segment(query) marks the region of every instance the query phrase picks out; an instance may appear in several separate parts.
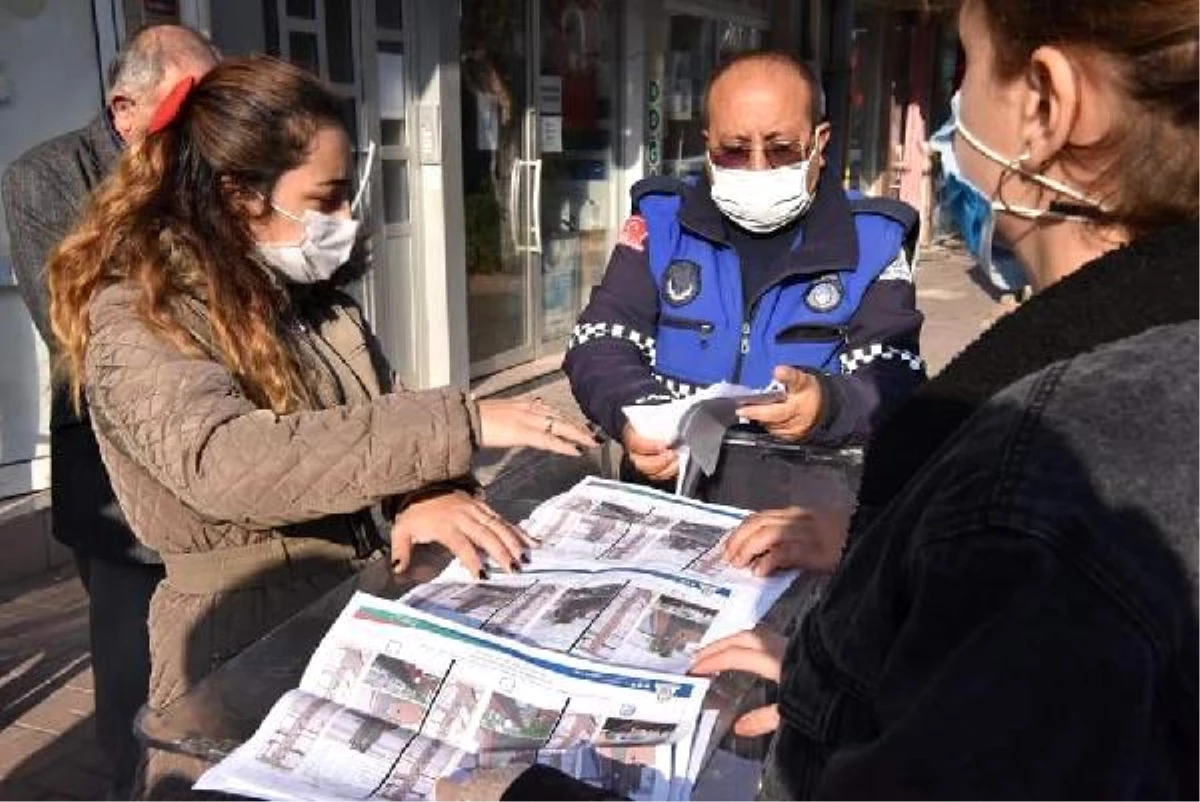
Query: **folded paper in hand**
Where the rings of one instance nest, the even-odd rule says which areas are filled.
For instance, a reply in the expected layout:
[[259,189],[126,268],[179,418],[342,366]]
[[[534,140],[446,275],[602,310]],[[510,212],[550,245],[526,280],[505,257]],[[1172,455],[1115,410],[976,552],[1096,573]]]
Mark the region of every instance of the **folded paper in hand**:
[[623,411],[635,431],[644,437],[665,443],[675,448],[679,456],[679,468],[675,493],[683,495],[691,492],[690,485],[697,475],[689,469],[693,461],[705,475],[712,475],[716,468],[725,431],[740,420],[737,410],[744,406],[782,401],[786,396],[783,386],[774,382],[764,388],[756,389],[719,381],[691,396],[666,403],[625,406]]
[[624,406],[622,410],[635,431],[641,436],[673,446],[680,444],[686,419],[696,406],[703,404],[722,407],[729,406],[733,409],[751,404],[770,403],[783,400],[785,394],[781,385],[773,382],[764,388],[757,389],[725,382],[718,382],[690,396],[666,403],[635,405]]

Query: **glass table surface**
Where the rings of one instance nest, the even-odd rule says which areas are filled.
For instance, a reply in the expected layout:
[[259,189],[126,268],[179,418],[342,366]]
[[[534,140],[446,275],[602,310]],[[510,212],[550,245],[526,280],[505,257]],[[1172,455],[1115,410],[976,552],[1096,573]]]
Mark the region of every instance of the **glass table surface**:
[[[144,707],[134,728],[145,745],[217,763],[252,736],[276,701],[297,686],[313,652],[356,590],[389,599],[396,599],[418,584],[433,580],[450,561],[448,553],[436,545],[415,548],[413,562],[406,574],[394,576],[386,559],[375,560],[201,680],[195,687],[167,708],[154,712]],[[727,673],[715,678],[703,707],[717,710],[717,724],[710,743],[709,757],[719,750],[718,759],[709,759],[697,785],[696,798],[751,798],[757,787],[757,766],[765,751],[766,739],[743,739],[732,734],[732,721],[741,713],[768,702],[772,692],[766,683],[743,674]],[[766,615],[762,624],[785,636],[816,598],[825,578],[803,573]],[[521,521],[538,502],[532,500],[488,500],[508,520]]]

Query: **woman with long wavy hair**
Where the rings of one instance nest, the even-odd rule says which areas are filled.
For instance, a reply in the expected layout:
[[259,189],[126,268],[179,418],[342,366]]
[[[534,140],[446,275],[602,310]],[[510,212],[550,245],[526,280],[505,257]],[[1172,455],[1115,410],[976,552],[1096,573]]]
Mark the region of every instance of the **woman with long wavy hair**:
[[[414,543],[440,542],[472,569],[483,572],[480,553],[516,571],[528,544],[475,495],[470,473],[472,453],[479,447],[529,446],[570,455],[594,443],[589,434],[537,401],[474,401],[455,388],[409,391],[397,388],[376,341],[351,298],[337,288],[357,242],[357,223],[350,214],[350,146],[335,97],[314,78],[282,61],[258,57],[224,62],[199,81],[180,83],[160,108],[147,139],[129,151],[48,263],[53,325],[75,399],[86,393],[104,460],[125,514],[138,537],[161,554],[167,573],[150,606],[151,675],[149,707],[161,710],[217,666],[351,573],[376,551],[370,508],[379,503],[392,521],[391,548],[396,570],[405,569]],[[169,772],[190,781],[194,767],[152,752],[143,779],[143,791],[172,793],[156,783]]]

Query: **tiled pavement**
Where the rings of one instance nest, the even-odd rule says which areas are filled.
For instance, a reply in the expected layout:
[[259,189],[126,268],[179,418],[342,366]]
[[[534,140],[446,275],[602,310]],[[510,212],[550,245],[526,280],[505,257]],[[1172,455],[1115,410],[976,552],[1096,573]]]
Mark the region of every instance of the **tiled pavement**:
[[72,567],[7,585],[0,593],[0,799],[102,799],[108,782],[105,761],[94,740],[92,686],[88,644],[86,595]]
[[[87,638],[86,597],[74,571],[69,566],[0,588],[0,799],[102,799],[108,783],[104,760],[94,739],[91,674]],[[927,315],[921,343],[932,373],[936,371],[1005,308],[981,288],[961,251],[934,246],[923,251],[918,278],[918,303]],[[495,491],[509,497],[548,496],[599,465],[517,451],[492,455],[478,466],[482,477]],[[562,374],[556,373],[501,394],[537,395],[565,410],[574,408]]]

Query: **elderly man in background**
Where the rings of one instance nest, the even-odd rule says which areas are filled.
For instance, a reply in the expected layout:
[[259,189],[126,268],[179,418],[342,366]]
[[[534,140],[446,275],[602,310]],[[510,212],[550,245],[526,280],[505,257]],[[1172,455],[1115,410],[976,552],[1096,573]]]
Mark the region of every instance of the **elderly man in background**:
[[[53,535],[73,550],[79,573],[90,599],[90,631],[98,740],[112,761],[114,774],[111,796],[127,799],[140,750],[132,730],[133,718],[146,699],[149,676],[148,602],[164,573],[158,556],[139,544],[127,526],[116,502],[85,410],[76,416],[64,388],[56,386],[52,393],[51,444]],[[144,137],[157,105],[176,82],[190,75],[200,77],[218,61],[218,52],[202,34],[182,26],[158,25],[145,28],[133,35],[108,70],[106,107],[86,126],[35,146],[8,166],[0,185],[19,289],[37,329],[53,355],[55,348],[43,267],[50,253],[71,229],[90,194],[116,164],[124,147]]]

